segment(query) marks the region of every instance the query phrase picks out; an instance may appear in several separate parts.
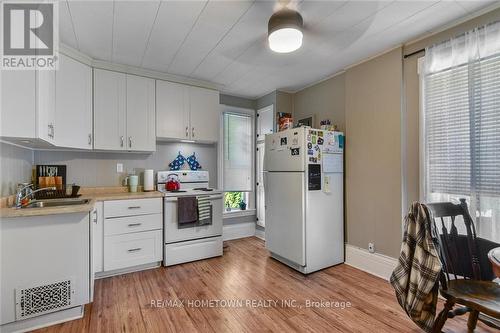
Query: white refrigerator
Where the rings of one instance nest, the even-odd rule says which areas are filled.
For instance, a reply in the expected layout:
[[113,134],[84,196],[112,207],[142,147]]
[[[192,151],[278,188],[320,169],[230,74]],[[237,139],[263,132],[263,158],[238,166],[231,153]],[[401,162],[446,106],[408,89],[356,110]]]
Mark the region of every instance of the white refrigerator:
[[344,262],[343,162],[344,138],[343,133],[316,129],[308,127],[300,127],[273,134],[266,135],[265,142],[264,169],[265,197],[265,216],[266,224],[265,231],[266,247],[270,252],[272,257],[305,274]]

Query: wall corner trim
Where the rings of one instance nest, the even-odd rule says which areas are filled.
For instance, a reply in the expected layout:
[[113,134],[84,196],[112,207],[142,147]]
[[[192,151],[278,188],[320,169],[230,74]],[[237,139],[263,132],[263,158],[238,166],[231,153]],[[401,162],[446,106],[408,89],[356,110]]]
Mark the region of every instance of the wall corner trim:
[[371,253],[364,249],[352,245],[346,244],[346,257],[345,262],[346,264],[388,281],[393,271],[397,264],[398,259],[377,253]]
[[265,230],[260,229],[256,229],[255,232],[255,236],[260,239],[265,241]]
[[246,222],[244,223],[237,223],[225,225],[223,227],[223,241],[231,240],[236,239],[254,236],[256,232],[255,227],[255,222]]

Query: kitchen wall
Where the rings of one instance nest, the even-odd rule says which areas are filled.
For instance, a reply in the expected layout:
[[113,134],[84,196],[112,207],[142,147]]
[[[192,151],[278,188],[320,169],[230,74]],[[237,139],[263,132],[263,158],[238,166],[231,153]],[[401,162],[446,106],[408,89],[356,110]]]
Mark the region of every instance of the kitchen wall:
[[318,128],[321,120],[330,119],[332,123],[337,125],[340,131],[345,131],[345,73],[343,72],[330,78],[300,91],[293,95],[293,115],[295,124],[299,120],[314,115],[315,119],[314,127]]
[[33,151],[28,149],[23,148],[4,143],[0,143],[0,197],[11,195],[16,193],[17,184],[23,182],[30,182],[31,180],[33,157]]
[[375,242],[375,251],[392,257],[398,257],[401,240],[402,224],[402,216],[413,201],[419,200],[419,80],[417,70],[417,60],[425,54],[423,52],[403,60],[402,54],[408,54],[460,34],[475,27],[500,20],[500,9],[496,9],[480,16],[434,34],[404,45],[402,50],[398,48],[350,68],[344,74],[340,74],[295,93],[293,97],[294,120],[313,114],[316,115],[316,127],[322,118],[329,118],[346,133],[346,213],[347,243],[367,249],[368,242]]
[[319,127],[320,120],[329,119],[346,133],[345,168],[345,201],[346,243],[367,249],[370,242],[374,243],[376,252],[394,257],[398,256],[401,242],[402,222],[401,203],[402,199],[401,152],[402,49],[398,48],[380,56],[352,67],[328,79],[295,93],[293,97],[294,121],[315,114],[315,126]]
[[401,205],[402,201],[401,176],[401,109],[402,87],[402,49],[398,48],[385,54],[346,70],[345,86],[346,106],[345,105],[346,145],[345,155],[346,161],[346,203],[347,243],[366,249],[369,242],[374,242],[376,252],[396,258],[399,254],[402,230],[402,220]]
[[293,94],[288,93],[281,91],[276,91],[276,98],[275,111],[278,112],[289,113],[293,113]]
[[236,96],[228,95],[224,94],[220,94],[220,99],[219,97],[220,104],[243,108],[252,109],[256,110],[256,100],[253,100]]
[[[82,186],[92,187],[97,186],[121,186],[124,177],[129,173],[141,174],[141,179],[143,169],[168,170],[168,165],[177,155],[179,151],[186,157],[190,156],[194,152],[203,169],[201,170],[208,170],[210,174],[210,186],[217,187],[217,144],[207,145],[184,143],[163,143],[159,142],[157,145],[157,151],[151,154],[135,153],[97,152],[67,151],[35,151],[34,156],[35,164],[63,164],[67,165],[67,181],[70,183],[76,183]],[[123,163],[124,173],[116,173],[116,163]]]

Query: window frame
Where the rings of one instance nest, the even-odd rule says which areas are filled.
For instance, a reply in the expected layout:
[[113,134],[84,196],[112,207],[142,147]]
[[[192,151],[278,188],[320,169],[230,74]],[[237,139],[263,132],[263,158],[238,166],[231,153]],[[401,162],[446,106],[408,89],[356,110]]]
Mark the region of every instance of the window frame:
[[[222,108],[219,121],[220,127],[218,150],[218,184],[219,188],[224,189],[223,178],[224,180],[224,114],[231,114],[245,116],[249,116],[251,124],[251,134],[252,132],[251,143],[251,191],[246,192],[248,197],[247,207],[246,210],[241,210],[235,209],[227,212],[224,206],[223,209],[223,218],[229,218],[246,216],[255,215],[256,209],[255,172],[255,147],[256,149],[255,140],[255,132],[256,128],[255,119],[255,110],[253,109],[242,108],[228,105],[221,104]],[[224,190],[223,195],[226,193]]]

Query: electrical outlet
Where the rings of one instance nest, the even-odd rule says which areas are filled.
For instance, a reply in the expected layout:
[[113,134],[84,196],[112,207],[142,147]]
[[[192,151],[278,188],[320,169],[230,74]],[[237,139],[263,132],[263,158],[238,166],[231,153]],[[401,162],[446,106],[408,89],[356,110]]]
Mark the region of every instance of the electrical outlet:
[[117,163],[116,168],[116,172],[118,173],[122,173],[123,171],[123,164],[121,163]]
[[368,243],[368,249],[370,253],[374,253],[375,252],[375,248],[374,243]]

